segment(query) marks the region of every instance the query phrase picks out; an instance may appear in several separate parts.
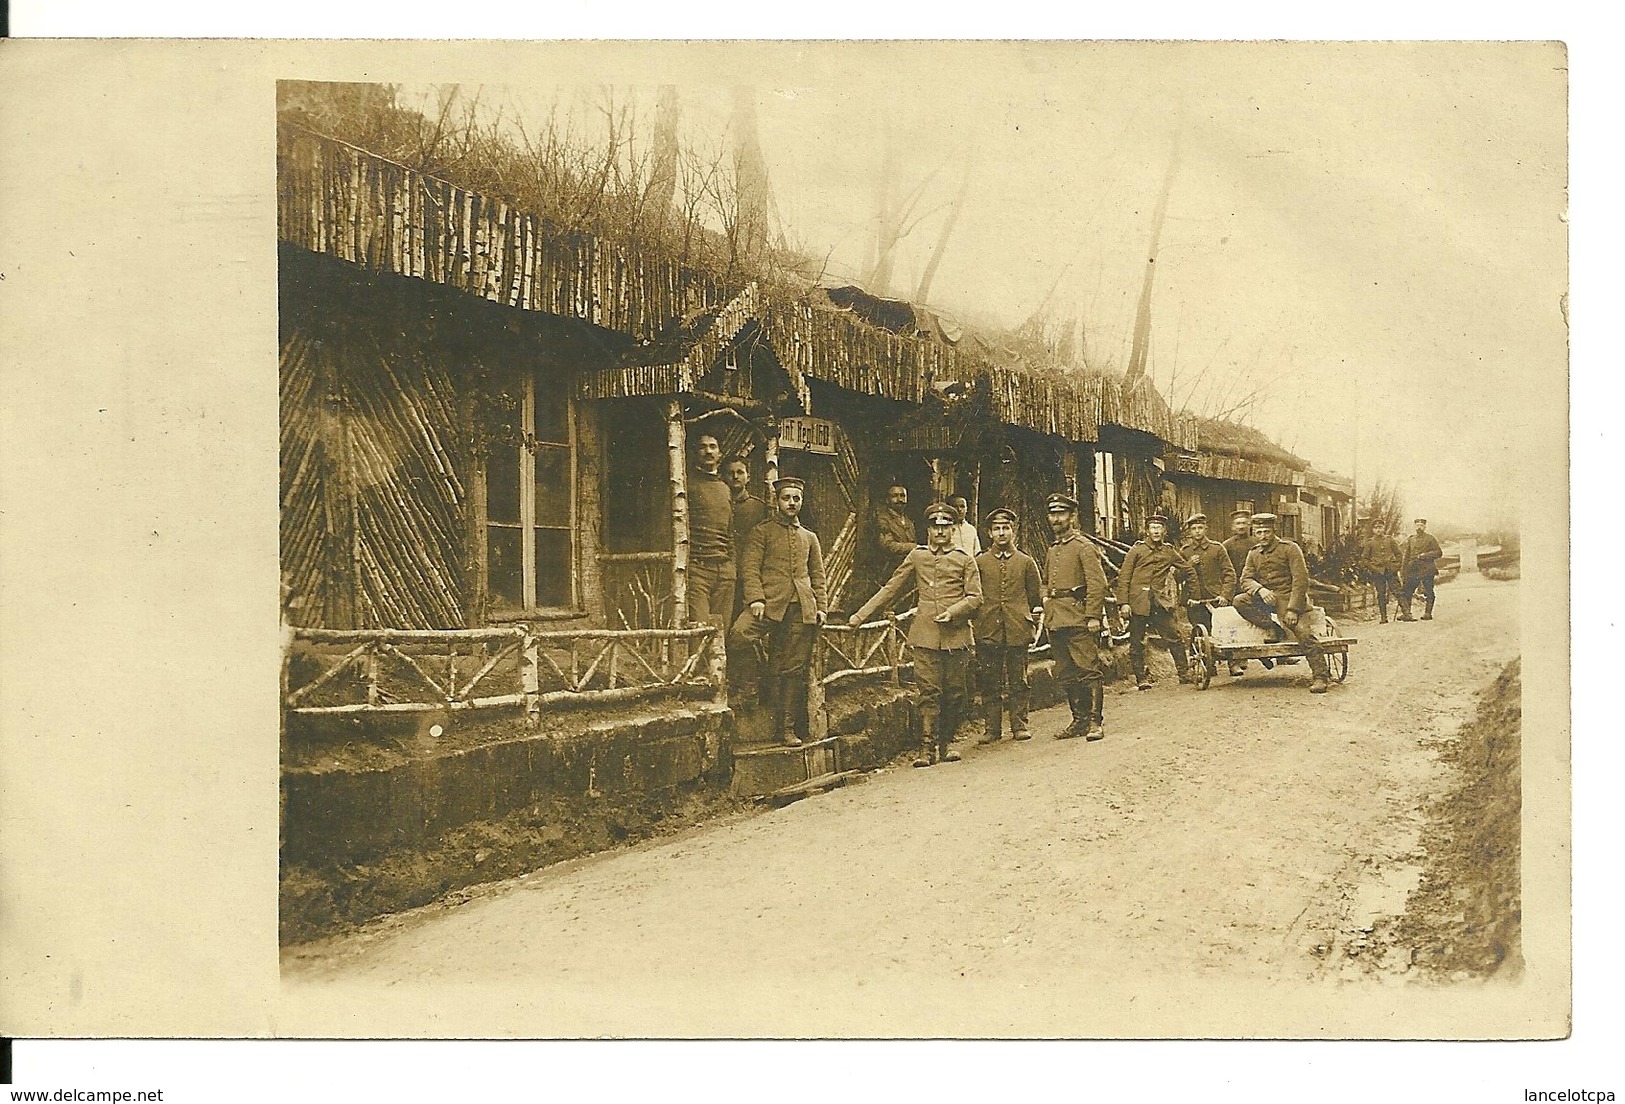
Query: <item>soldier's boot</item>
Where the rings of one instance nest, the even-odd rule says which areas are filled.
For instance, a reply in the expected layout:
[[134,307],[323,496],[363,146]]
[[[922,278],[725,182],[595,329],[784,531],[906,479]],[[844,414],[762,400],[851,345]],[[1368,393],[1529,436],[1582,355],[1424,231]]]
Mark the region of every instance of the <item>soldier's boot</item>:
[[1380,600],[1378,604],[1379,606],[1379,623],[1385,624],[1388,622],[1387,609],[1387,604],[1386,600]]
[[1013,740],[1027,740],[1031,738],[1028,721],[1029,703],[1029,692],[1013,691],[1010,696],[1010,708],[1012,735]]
[[1308,660],[1312,675],[1312,680],[1310,688],[1311,693],[1321,694],[1329,692],[1329,666],[1324,654],[1316,652],[1308,654]]
[[936,764],[938,751],[935,737],[937,726],[936,713],[921,711],[922,735],[918,753],[912,764],[917,768],[929,767]]
[[939,718],[939,727],[936,738],[936,748],[938,762],[961,762],[961,754],[951,748],[952,732],[947,718]]
[[984,695],[984,708],[983,712],[985,731],[978,744],[990,744],[1002,740],[1003,736],[1002,727],[1003,707],[997,695]]
[[1085,689],[1088,697],[1089,718],[1087,726],[1087,741],[1097,741],[1103,739],[1105,735],[1103,724],[1104,689],[1103,682],[1096,681],[1086,685]]
[[1187,684],[1192,681],[1190,672],[1188,655],[1185,649],[1177,644],[1170,644],[1168,650],[1176,668],[1178,680],[1181,684]]
[[1429,621],[1433,619],[1434,599],[1427,599],[1425,605],[1425,610],[1420,620]]
[[1398,613],[1396,620],[1402,622],[1412,622],[1417,619],[1412,615],[1411,604],[1409,600],[1402,599],[1397,603]]
[[1086,687],[1076,684],[1067,684],[1064,688],[1067,698],[1071,716],[1071,722],[1056,734],[1056,739],[1068,739],[1084,735],[1087,731],[1089,719],[1088,691]]
[[773,710],[773,739],[787,745],[796,745],[800,742],[794,735],[790,713],[792,692],[790,679],[776,676],[770,680],[772,684]]
[[785,680],[786,695],[788,699],[788,707],[790,728],[785,737],[785,744],[796,747],[810,739],[810,717],[808,711],[808,688],[805,671]]

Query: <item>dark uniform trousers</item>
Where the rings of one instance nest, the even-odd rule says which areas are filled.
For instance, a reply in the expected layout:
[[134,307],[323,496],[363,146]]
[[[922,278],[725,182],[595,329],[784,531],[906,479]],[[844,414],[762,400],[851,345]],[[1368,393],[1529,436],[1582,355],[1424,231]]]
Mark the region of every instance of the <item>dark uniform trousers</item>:
[[1398,603],[1408,615],[1417,590],[1420,588],[1426,604],[1426,610],[1430,614],[1435,603],[1435,572],[1420,573],[1420,569],[1412,569],[1407,571],[1402,589],[1399,594]]
[[919,709],[928,739],[932,733],[939,734],[939,741],[944,744],[955,731],[965,712],[970,660],[969,648],[935,649],[915,646],[912,650]]
[[1030,693],[1027,665],[1028,649],[1025,644],[1004,645],[984,640],[976,644],[975,661],[988,737],[997,738],[1002,732],[1003,699],[1007,697],[1012,729],[1016,734],[1027,730]]
[[1052,647],[1056,678],[1063,688],[1074,687],[1081,688],[1087,695],[1089,713],[1097,722],[1102,720],[1103,706],[1102,693],[1105,673],[1100,654],[1098,634],[1081,627],[1049,628],[1049,637]]
[[1401,588],[1397,572],[1390,570],[1368,572],[1368,577],[1375,589],[1380,613],[1385,619],[1387,605],[1391,597],[1397,604],[1400,600]]
[[816,623],[802,623],[800,603],[791,603],[780,621],[754,617],[748,608],[741,612],[733,627],[730,640],[736,654],[744,647],[760,658],[761,696],[763,706],[774,711],[776,728],[788,715],[792,730],[799,739],[806,740],[810,733],[810,720],[807,708],[808,692],[808,668],[819,627]]
[[[1144,678],[1146,671],[1145,648],[1145,637],[1148,629],[1156,634],[1165,644],[1179,672],[1183,675],[1187,671],[1188,661],[1181,631],[1173,611],[1153,604],[1150,614],[1145,616],[1130,615],[1128,619],[1129,651],[1131,665],[1137,677]],[[1211,629],[1211,614],[1207,625]]]
[[737,572],[732,558],[706,558],[690,560],[688,575],[688,591],[689,621],[697,623],[705,623],[724,628],[730,625],[734,615],[737,580]]

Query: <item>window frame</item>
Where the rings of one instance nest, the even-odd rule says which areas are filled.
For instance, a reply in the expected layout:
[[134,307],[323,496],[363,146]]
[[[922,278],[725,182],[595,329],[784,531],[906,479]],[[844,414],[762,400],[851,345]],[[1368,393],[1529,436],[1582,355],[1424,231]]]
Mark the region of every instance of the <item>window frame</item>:
[[[489,504],[492,492],[488,474],[486,488],[487,514],[484,537],[489,550],[491,529],[519,529],[520,537],[521,606],[488,612],[488,620],[495,622],[518,621],[529,618],[562,619],[586,616],[582,601],[581,554],[579,535],[579,457],[576,401],[572,392],[565,395],[565,441],[540,441],[536,436],[537,370],[525,372],[520,407],[520,442],[512,446],[518,451],[519,515],[518,523],[496,522],[489,519]],[[566,525],[544,525],[537,523],[536,462],[539,449],[564,450],[567,460],[568,521]],[[568,605],[539,605],[536,559],[538,529],[569,534],[568,593]],[[490,557],[486,554],[486,594],[492,594]]]

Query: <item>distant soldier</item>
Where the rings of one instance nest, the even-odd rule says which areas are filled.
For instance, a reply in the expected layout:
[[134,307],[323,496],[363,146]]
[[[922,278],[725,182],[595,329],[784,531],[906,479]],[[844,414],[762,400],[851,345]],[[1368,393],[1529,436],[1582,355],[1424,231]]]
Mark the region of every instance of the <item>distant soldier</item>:
[[1012,737],[1016,740],[1029,740],[1028,713],[1030,690],[1027,671],[1028,649],[1034,641],[1037,619],[1043,613],[1041,583],[1037,563],[1014,545],[1018,516],[1010,509],[998,508],[986,515],[993,547],[976,558],[983,600],[975,618],[975,661],[979,678],[986,728],[983,743],[994,743],[1002,738],[1003,700],[1008,699]]
[[1252,511],[1239,509],[1232,512],[1231,519],[1231,536],[1223,541],[1223,546],[1231,560],[1234,572],[1238,580],[1244,568],[1247,555],[1254,543],[1251,523]]
[[690,548],[687,589],[689,618],[692,622],[726,627],[733,615],[736,574],[733,539],[734,523],[730,489],[720,473],[721,449],[717,436],[702,432],[696,438],[696,466],[690,474],[688,489]]
[[1086,735],[1090,741],[1103,739],[1104,676],[1099,639],[1108,587],[1099,552],[1083,535],[1077,524],[1078,500],[1066,494],[1051,494],[1047,500],[1048,521],[1055,538],[1046,555],[1043,584],[1045,620],[1055,664],[1056,677],[1068,699],[1073,722],[1056,736],[1062,739]]
[[751,531],[745,549],[745,599],[748,605],[732,626],[733,647],[755,647],[765,641],[764,696],[774,704],[773,733],[787,745],[799,745],[809,737],[807,669],[818,628],[827,613],[826,577],[819,538],[799,523],[806,485],[798,478],[784,477],[775,484],[775,514]]
[[969,505],[968,500],[962,496],[952,496],[946,502],[954,511],[958,519],[953,531],[953,545],[975,558],[982,553],[980,536],[975,525],[968,518]]
[[[1231,562],[1238,585],[1248,554],[1254,543],[1251,523],[1252,511],[1238,509],[1231,513],[1231,535],[1222,544]],[[1247,660],[1229,660],[1229,672],[1231,676],[1243,675]],[[1267,669],[1274,666],[1273,659],[1260,661]]]
[[744,551],[749,533],[769,516],[766,502],[750,492],[750,471],[748,462],[744,457],[735,455],[723,464],[723,474],[730,490],[733,515],[733,545],[737,564],[734,614],[744,606]]
[[915,524],[907,511],[909,492],[902,483],[893,483],[887,489],[887,504],[875,510],[871,520],[868,550],[868,571],[866,581],[869,588],[877,588],[887,581],[906,556],[918,547]]
[[955,511],[942,502],[927,509],[928,546],[914,548],[896,569],[888,582],[848,619],[852,628],[861,625],[872,613],[898,598],[912,582],[918,589],[917,610],[907,636],[913,653],[918,705],[924,727],[921,751],[913,765],[920,768],[961,759],[949,746],[967,703],[970,650],[972,639],[970,619],[981,603],[980,578],[973,558],[952,545]]
[[1378,602],[1380,623],[1388,623],[1387,606],[1390,594],[1394,597],[1396,608],[1400,605],[1400,588],[1398,571],[1403,561],[1403,554],[1399,544],[1388,532],[1386,522],[1379,519],[1373,521],[1371,535],[1361,546],[1359,554],[1360,568],[1375,588]]
[[1278,538],[1275,529],[1277,519],[1273,513],[1260,513],[1252,516],[1253,531],[1257,542],[1246,561],[1235,606],[1245,619],[1270,631],[1273,639],[1279,640],[1283,631],[1306,646],[1306,655],[1313,677],[1311,693],[1325,693],[1329,688],[1329,665],[1310,626],[1309,573],[1303,553],[1295,542]]
[[1212,630],[1212,605],[1229,605],[1238,587],[1238,575],[1224,546],[1207,538],[1208,522],[1205,514],[1197,513],[1186,518],[1181,550],[1191,564],[1190,583],[1187,599],[1187,616],[1192,625],[1201,625],[1210,635]]
[[1427,519],[1419,518],[1414,521],[1415,531],[1406,541],[1402,551],[1402,567],[1403,587],[1399,603],[1401,611],[1398,620],[1408,622],[1416,620],[1412,613],[1412,599],[1419,585],[1425,600],[1425,609],[1421,620],[1432,620],[1435,601],[1434,587],[1438,561],[1442,556],[1442,549],[1438,541],[1426,531]]
[[1164,643],[1174,661],[1180,682],[1189,682],[1188,658],[1174,613],[1175,580],[1182,580],[1190,575],[1190,562],[1180,550],[1167,542],[1168,518],[1158,512],[1147,519],[1144,538],[1133,545],[1127,553],[1116,580],[1116,596],[1120,614],[1128,620],[1130,659],[1140,691],[1152,687],[1145,657],[1145,633],[1153,630]]

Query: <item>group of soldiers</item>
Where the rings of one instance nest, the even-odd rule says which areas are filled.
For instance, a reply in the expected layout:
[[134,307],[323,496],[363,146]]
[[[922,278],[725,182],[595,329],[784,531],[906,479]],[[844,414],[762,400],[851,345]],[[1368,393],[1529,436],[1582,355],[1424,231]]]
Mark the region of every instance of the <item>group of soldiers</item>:
[[[1206,516],[1198,513],[1186,518],[1180,544],[1171,543],[1169,518],[1154,513],[1109,583],[1101,548],[1080,529],[1078,500],[1065,493],[1050,494],[1045,507],[1052,538],[1043,566],[1016,546],[1020,517],[1002,506],[985,517],[990,546],[984,551],[963,500],[936,502],[926,509],[927,544],[916,544],[905,487],[895,485],[874,520],[874,546],[896,566],[846,623],[854,629],[914,590],[916,612],[908,631],[923,735],[915,767],[959,760],[951,744],[970,707],[972,663],[980,686],[987,743],[1003,740],[1006,711],[1013,740],[1030,740],[1028,657],[1041,625],[1048,633],[1058,682],[1067,699],[1072,719],[1056,738],[1104,739],[1104,695],[1112,613],[1127,630],[1130,663],[1140,690],[1151,688],[1145,650],[1148,633],[1169,649],[1181,682],[1191,680],[1178,614],[1211,630],[1212,607],[1230,605],[1274,641],[1293,639],[1304,646],[1315,694],[1329,690],[1328,664],[1313,628],[1309,570],[1299,545],[1280,536],[1275,514],[1236,511],[1230,537],[1222,543],[1208,539]],[[690,485],[690,606],[694,620],[730,626],[729,651],[757,667],[757,697],[771,712],[774,738],[793,746],[808,740],[807,671],[817,634],[831,610],[820,538],[799,522],[807,493],[804,481],[788,476],[775,482],[771,505],[749,494],[749,464],[737,457],[723,465],[716,438],[701,434],[696,452],[700,467]],[[1379,530],[1362,550],[1362,564],[1371,575],[1406,580],[1399,620],[1410,620],[1411,595],[1421,585],[1432,618],[1432,574],[1440,549],[1421,521],[1403,548]],[[1384,620],[1387,588],[1379,584]]]

